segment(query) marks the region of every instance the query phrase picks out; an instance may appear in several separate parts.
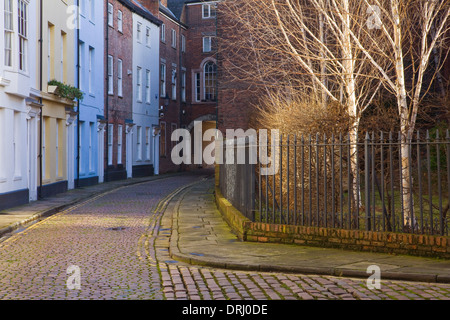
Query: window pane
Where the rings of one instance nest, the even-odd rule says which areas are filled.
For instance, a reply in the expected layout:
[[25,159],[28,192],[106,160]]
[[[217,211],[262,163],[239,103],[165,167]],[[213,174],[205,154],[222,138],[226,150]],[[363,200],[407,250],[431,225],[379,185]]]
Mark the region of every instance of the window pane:
[[216,87],[217,69],[217,65],[212,62],[208,62],[205,66],[204,72],[205,80],[205,100],[211,101],[215,101],[216,99]]
[[12,4],[12,0],[5,0],[4,7],[4,19],[5,17],[4,27],[6,30],[11,31],[13,30],[13,21]]
[[123,15],[122,11],[119,10],[118,13],[118,29],[121,33],[123,29]]
[[211,50],[211,37],[203,37],[203,52],[210,52]]
[[216,11],[215,4],[211,4],[210,7],[210,17],[216,17]]
[[12,65],[12,46],[11,48],[12,42],[12,33],[10,32],[5,32],[5,66],[7,66],[11,67]]

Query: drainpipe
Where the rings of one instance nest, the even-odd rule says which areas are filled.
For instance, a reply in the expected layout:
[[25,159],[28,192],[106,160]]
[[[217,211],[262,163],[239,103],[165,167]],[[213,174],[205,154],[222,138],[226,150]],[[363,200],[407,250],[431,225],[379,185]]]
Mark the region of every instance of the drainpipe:
[[[80,105],[80,99],[78,99],[77,104],[77,140],[76,150],[77,154],[77,177],[76,188],[80,187],[79,183],[80,177],[80,141],[80,112],[81,114]],[[81,22],[79,2],[81,0],[77,0],[77,38],[76,47],[75,49],[77,53],[77,88],[80,89],[80,49],[79,51],[80,44],[79,46],[80,38],[80,24]]]
[[216,9],[215,25],[216,31],[216,38],[215,36],[216,42],[216,67],[217,65],[216,74],[216,124],[216,130],[218,130],[219,126],[219,115],[218,111],[219,99],[219,76],[218,78],[219,72],[219,54],[218,41],[219,37],[218,32],[218,17],[219,9],[218,11],[219,2],[215,3]]
[[[182,77],[183,72],[182,70],[183,64],[183,60],[182,39],[182,31],[183,29],[181,25],[181,18],[179,21],[179,44],[178,49],[180,53],[179,54],[179,66],[180,72],[178,76],[179,85],[178,86],[180,92],[179,97],[179,127],[177,128],[181,128],[182,124],[182,114],[183,104],[181,95],[182,85],[181,87],[182,81]],[[183,166],[181,163],[179,167],[179,172],[183,171]],[[185,97],[186,95],[186,83],[185,85]]]
[[[39,186],[38,199],[41,200],[42,198],[43,174],[42,173],[43,164],[42,161],[42,142],[43,136],[42,138],[43,129],[42,131],[43,123],[43,119],[42,110],[43,100],[41,95],[39,99],[40,105],[40,115],[39,138],[39,147],[40,145],[39,152]],[[39,89],[42,95],[43,85],[42,86],[43,76],[43,0],[40,0],[40,37],[39,41],[40,45],[40,54],[39,77]]]

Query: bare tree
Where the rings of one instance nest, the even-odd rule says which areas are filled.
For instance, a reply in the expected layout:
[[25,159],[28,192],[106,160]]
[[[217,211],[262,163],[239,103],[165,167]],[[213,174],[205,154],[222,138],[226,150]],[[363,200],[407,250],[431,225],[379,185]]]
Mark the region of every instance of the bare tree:
[[[395,96],[397,102],[403,143],[401,148],[404,225],[411,226],[412,208],[412,198],[408,157],[410,151],[407,141],[413,133],[422,99],[429,90],[444,59],[434,59],[435,71],[431,75],[429,66],[431,58],[437,52],[449,52],[443,49],[444,36],[448,34],[448,23],[450,12],[450,0],[229,0],[222,4],[222,54],[225,70],[231,80],[248,82],[253,90],[261,90],[268,96],[281,95],[285,98],[291,96],[307,96],[321,102],[324,107],[328,102],[338,102],[344,105],[353,122],[348,126],[353,145],[357,142],[358,128],[362,114],[371,103],[376,94],[382,89]],[[357,172],[356,163],[356,150],[353,150],[352,169],[355,189]]]
[[[365,42],[360,41],[361,35],[352,33],[351,36],[366,58],[377,69],[377,73],[382,80],[385,88],[396,97],[402,137],[401,153],[402,169],[402,194],[404,214],[404,225],[408,228],[415,228],[412,219],[412,190],[410,168],[410,146],[408,142],[414,132],[418,113],[422,100],[426,95],[439,72],[444,60],[435,57],[434,62],[430,60],[437,51],[446,52],[443,57],[447,56],[448,50],[444,50],[445,37],[449,32],[450,0],[363,0],[366,6],[377,9],[372,12],[378,23],[374,30],[368,30],[364,36]],[[430,74],[430,63],[435,63],[435,72]],[[366,42],[376,43],[377,45],[366,49]],[[393,68],[386,68],[386,66],[393,66]]]
[[274,96],[282,96],[284,100],[294,100],[303,96],[307,101],[315,100],[324,108],[334,106],[338,103],[344,105],[351,121],[348,125],[352,147],[351,165],[353,174],[353,194],[355,202],[358,189],[357,182],[356,152],[359,124],[363,113],[369,106],[382,85],[382,80],[377,76],[372,76],[376,71],[374,65],[364,58],[364,52],[355,42],[354,35],[363,44],[362,48],[367,51],[377,44],[370,41],[366,43],[362,37],[367,19],[366,6],[362,6],[360,0],[228,0],[223,3],[221,10],[222,30],[221,52],[226,73],[232,81],[245,81],[251,84],[252,88],[261,90],[276,103],[281,100]]

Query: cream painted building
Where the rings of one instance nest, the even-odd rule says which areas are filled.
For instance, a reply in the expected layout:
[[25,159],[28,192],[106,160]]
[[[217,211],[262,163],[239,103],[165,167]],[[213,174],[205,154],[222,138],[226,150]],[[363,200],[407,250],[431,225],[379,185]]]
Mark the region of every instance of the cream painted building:
[[40,26],[42,37],[42,60],[36,65],[42,72],[38,81],[41,89],[42,107],[39,146],[41,156],[38,173],[38,183],[41,197],[67,191],[69,181],[73,181],[74,163],[73,159],[74,149],[74,126],[75,114],[73,110],[74,102],[59,97],[47,83],[51,80],[56,80],[65,84],[74,86],[74,58],[76,26],[74,22],[76,15],[74,7],[74,0],[53,0],[41,2],[43,7],[38,10],[37,15],[43,14]]

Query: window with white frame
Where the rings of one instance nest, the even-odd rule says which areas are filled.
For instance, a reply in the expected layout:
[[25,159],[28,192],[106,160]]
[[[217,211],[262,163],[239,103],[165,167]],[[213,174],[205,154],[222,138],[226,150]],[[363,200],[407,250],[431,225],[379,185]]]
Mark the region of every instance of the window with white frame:
[[182,102],[186,102],[186,71],[183,70],[181,74],[181,96]]
[[123,32],[123,12],[120,10],[118,10],[118,30],[119,32]]
[[211,36],[206,36],[204,37],[203,38],[203,52],[210,52],[212,51],[213,37]]
[[[5,146],[6,142],[6,137],[4,134],[0,134],[0,181],[3,181],[5,176],[6,166],[5,164],[6,158]],[[0,108],[0,128],[4,128],[6,119],[5,118],[5,108]]]
[[21,124],[21,112],[15,111],[14,110],[13,128],[12,133],[13,131],[13,152],[12,154],[14,158],[13,160],[14,168],[13,172],[15,177],[21,177],[21,152],[20,139],[21,133],[20,126],[21,128],[20,122]]
[[150,70],[146,70],[146,82],[145,99],[146,103],[149,104],[151,103],[150,90],[150,79],[151,81],[150,74]]
[[206,19],[207,18],[215,18],[216,16],[216,4],[214,3],[210,4],[203,4],[202,7],[202,18]]
[[63,32],[61,32],[60,45],[60,78],[61,82],[64,82],[65,78],[64,79],[65,73],[65,66],[64,62],[66,39],[66,34]]
[[194,88],[195,100],[196,102],[200,102],[201,100],[201,72],[200,74],[199,72],[194,74]]
[[59,144],[60,126],[60,120],[57,119],[56,121],[55,136],[55,174],[57,178],[59,175]]
[[118,89],[118,96],[121,97],[123,96],[123,63],[122,59],[118,59]]
[[210,101],[215,101],[217,96],[216,94],[217,86],[217,66],[214,62],[210,61],[205,64],[204,69],[204,92],[205,100]]
[[88,83],[89,93],[93,94],[94,93],[93,91],[94,85],[93,87],[94,81],[94,71],[95,53],[94,48],[90,47],[89,48],[89,55],[88,74]]
[[160,95],[162,98],[166,97],[166,66],[163,62],[160,67],[160,77],[161,81],[160,90]]
[[176,30],[172,29],[171,32],[171,46],[174,48],[176,48],[177,37],[176,34]]
[[114,20],[113,22],[114,14],[114,8],[112,4],[110,3],[108,3],[108,24],[110,27],[114,27]]
[[118,134],[117,151],[117,164],[122,164],[122,149],[123,131],[123,127],[122,125],[118,125]]
[[137,87],[137,101],[140,102],[142,101],[142,69],[141,67],[137,67],[137,77],[136,81]]
[[137,128],[137,159],[138,161],[142,160],[142,128],[143,127],[139,126]]
[[166,155],[166,124],[165,122],[161,122],[160,125],[160,157],[165,157]]
[[172,90],[171,94],[172,96],[172,100],[176,100],[177,98],[177,86],[176,82],[177,76],[177,71],[176,69],[172,69],[171,84]]
[[146,27],[146,41],[145,39],[146,46],[150,47],[150,28],[148,27]]
[[151,129],[148,127],[146,127],[146,140],[145,138],[146,144],[146,160],[150,160],[151,158]]
[[12,47],[13,25],[13,5],[12,0],[5,0],[4,5],[4,61],[4,65],[12,68]]
[[113,163],[113,143],[114,131],[113,133],[114,125],[112,124],[108,124],[108,165],[112,165]]
[[28,3],[22,0],[18,0],[18,24],[19,46],[19,70],[23,71],[27,71],[27,62],[28,40]]
[[161,29],[161,41],[164,42],[166,41],[165,36],[165,32],[166,32],[165,28],[165,24],[163,23],[161,26],[160,31]]
[[84,174],[85,172],[85,158],[82,156],[83,152],[84,144],[85,128],[85,123],[84,121],[80,121],[79,124],[80,128],[80,132],[83,137],[83,138],[79,140],[78,147],[78,153],[80,161],[80,165],[79,171],[80,169],[80,174]]
[[114,66],[113,57],[110,55],[108,55],[108,93],[109,95],[113,95],[114,94],[113,83],[113,64]]
[[[177,125],[176,123],[172,123],[171,126],[171,136],[177,129]],[[171,141],[171,147],[172,151],[175,146],[177,142],[172,140]]]
[[85,16],[86,12],[86,0],[80,0],[79,3],[79,13],[83,16]]
[[79,89],[83,91],[85,90],[84,75],[84,71],[83,73],[85,63],[84,62],[84,43],[80,41],[78,46],[79,62],[78,69]]
[[94,22],[95,20],[95,0],[89,0],[89,17],[90,21]]
[[94,122],[90,122],[89,125],[89,148],[88,152],[89,156],[89,172],[93,172],[94,170],[94,156],[93,158],[94,149],[93,144],[94,146],[94,139],[93,141],[95,134],[94,129]]
[[47,143],[46,139],[47,137],[46,132],[48,117],[43,117],[41,125],[42,127],[41,153],[42,165],[42,177],[47,178],[48,176],[48,172],[46,169],[46,165],[47,163],[46,158],[47,148],[46,150]]
[[140,42],[141,42],[141,35],[142,29],[142,25],[141,23],[137,23],[137,41]]
[[183,35],[181,35],[181,50],[183,53],[186,52],[186,37]]
[[52,56],[54,44],[53,38],[54,30],[54,26],[49,23],[48,25],[47,34],[47,72],[48,80],[49,82],[52,78],[54,74],[54,66],[52,62]]

